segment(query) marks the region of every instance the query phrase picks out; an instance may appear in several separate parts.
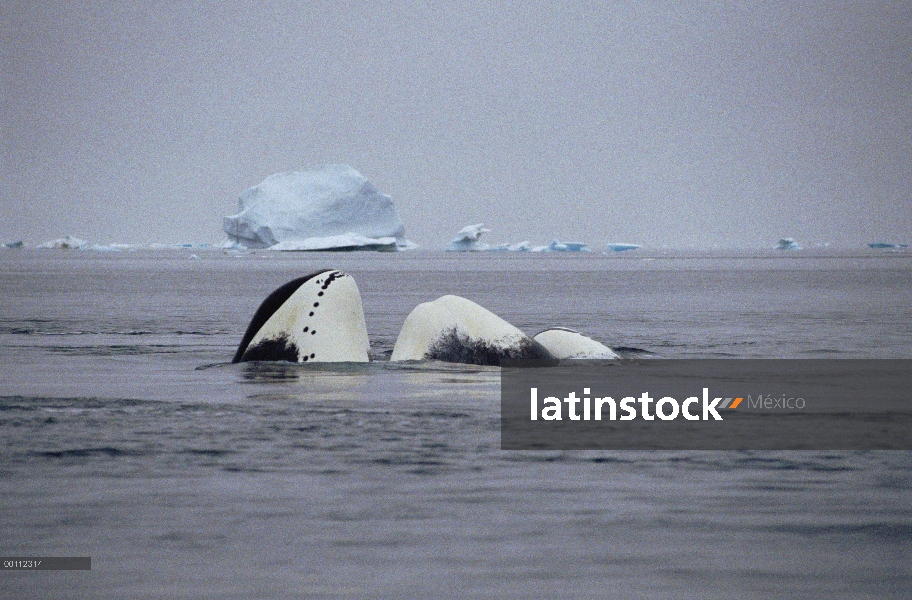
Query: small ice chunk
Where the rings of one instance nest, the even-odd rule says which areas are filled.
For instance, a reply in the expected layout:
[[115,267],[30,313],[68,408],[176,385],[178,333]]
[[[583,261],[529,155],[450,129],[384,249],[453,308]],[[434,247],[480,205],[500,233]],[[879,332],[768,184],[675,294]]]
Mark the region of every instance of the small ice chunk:
[[782,238],[777,242],[776,249],[781,250],[800,250],[803,248],[792,238]]
[[620,252],[634,250],[638,249],[642,246],[636,244],[626,243],[609,243],[605,246],[611,251],[616,252]]
[[899,244],[884,242],[873,242],[868,244],[869,247],[873,249],[890,249],[905,248],[909,246],[906,244]]
[[461,229],[447,247],[446,251],[457,252],[482,251],[491,249],[489,245],[479,242],[480,234],[491,231],[484,227],[483,223],[478,223],[473,225],[468,225]]
[[86,249],[89,243],[85,240],[68,235],[64,238],[60,238],[46,242],[37,246],[40,249]]

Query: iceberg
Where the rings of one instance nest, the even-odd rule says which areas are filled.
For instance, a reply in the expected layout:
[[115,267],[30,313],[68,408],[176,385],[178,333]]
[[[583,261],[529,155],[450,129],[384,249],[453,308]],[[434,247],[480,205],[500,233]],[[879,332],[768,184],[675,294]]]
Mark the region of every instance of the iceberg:
[[109,245],[93,244],[88,250],[99,252],[121,252],[122,249],[113,245]]
[[500,252],[526,252],[535,251],[535,249],[531,246],[529,241],[524,241],[516,244],[502,243],[485,249],[489,251]]
[[909,246],[906,244],[897,244],[885,242],[873,242],[868,244],[869,247],[873,249],[889,249],[906,248]]
[[609,251],[620,252],[639,249],[641,246],[636,244],[624,243],[609,243],[605,245]]
[[46,242],[37,246],[38,249],[83,249],[87,248],[88,244],[87,240],[80,239],[69,235],[64,238],[60,238]]
[[479,223],[472,225],[468,225],[461,229],[446,248],[446,251],[455,252],[459,252],[482,251],[491,249],[489,245],[479,242],[479,238],[482,233],[488,232],[491,230],[484,227],[483,223]]
[[546,252],[589,252],[588,244],[576,242],[565,242],[563,243],[555,239],[547,246],[537,248],[533,251]]
[[781,250],[800,250],[803,248],[792,238],[782,238],[777,242],[776,249]]
[[12,249],[21,248],[24,246],[24,242],[21,239],[16,241],[6,242],[0,244],[0,248],[8,248]]
[[404,238],[404,226],[389,196],[380,192],[354,168],[343,164],[308,167],[301,171],[276,173],[240,195],[238,214],[223,218],[223,229],[229,238],[223,246],[255,249],[276,247],[282,250],[384,249],[390,248],[389,237],[394,239],[393,249],[410,249],[417,246]]
[[555,239],[548,246],[531,246],[528,240],[514,244],[504,243],[492,246],[479,241],[481,234],[490,231],[483,223],[471,224],[461,229],[445,249],[449,252],[473,252],[484,251],[507,252],[590,252],[587,244],[578,242],[561,242]]
[[507,250],[513,252],[528,252],[532,250],[532,248],[529,241],[523,241],[516,244],[512,244],[507,246]]

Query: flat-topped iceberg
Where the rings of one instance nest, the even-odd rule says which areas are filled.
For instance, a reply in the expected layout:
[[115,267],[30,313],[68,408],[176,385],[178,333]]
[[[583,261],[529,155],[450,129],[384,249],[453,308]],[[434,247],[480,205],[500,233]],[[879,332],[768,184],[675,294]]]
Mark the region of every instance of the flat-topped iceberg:
[[550,244],[546,246],[534,249],[533,251],[548,252],[589,252],[590,250],[587,244],[578,242],[561,242],[557,240],[553,240]]
[[620,252],[634,250],[638,249],[642,246],[636,244],[626,243],[607,243],[606,246],[608,250],[615,252]]
[[[347,165],[336,164],[312,167],[297,171],[275,174],[239,195],[239,214],[223,218],[223,230],[228,234],[227,247],[272,248],[284,250],[407,249],[416,246],[404,238],[404,226],[396,211],[391,198],[379,191],[355,169]],[[389,238],[394,240],[391,248]]]

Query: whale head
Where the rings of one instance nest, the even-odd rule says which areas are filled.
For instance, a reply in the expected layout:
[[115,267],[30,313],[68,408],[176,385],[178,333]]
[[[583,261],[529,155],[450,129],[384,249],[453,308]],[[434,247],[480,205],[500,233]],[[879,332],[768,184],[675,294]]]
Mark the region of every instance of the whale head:
[[551,354],[543,347],[512,325],[486,309],[462,297],[447,295],[434,301],[418,305],[407,317],[396,341],[391,358],[392,361],[416,360],[438,360],[450,362],[486,365],[499,365],[505,359],[552,359]]
[[258,308],[241,341],[232,362],[261,361],[321,362],[368,362],[369,343],[360,294],[354,279],[346,273],[336,270],[324,270],[288,282],[271,293]]

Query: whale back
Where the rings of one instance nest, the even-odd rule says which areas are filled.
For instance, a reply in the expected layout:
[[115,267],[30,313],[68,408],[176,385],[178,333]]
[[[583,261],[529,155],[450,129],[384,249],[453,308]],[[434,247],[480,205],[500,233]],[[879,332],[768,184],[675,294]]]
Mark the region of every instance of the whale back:
[[533,339],[541,344],[557,359],[615,359],[620,357],[612,349],[572,329],[557,327],[545,330],[535,335]]
[[240,343],[232,362],[284,360],[294,362],[368,362],[369,342],[360,294],[353,278],[348,274],[335,270],[323,270],[288,282],[271,293],[258,308]]
[[416,360],[438,360],[450,362],[485,365],[500,365],[504,359],[551,359],[551,355],[546,349],[515,327],[493,313],[473,302],[457,296],[447,295],[434,301],[418,305],[407,317],[396,341],[391,361]]

